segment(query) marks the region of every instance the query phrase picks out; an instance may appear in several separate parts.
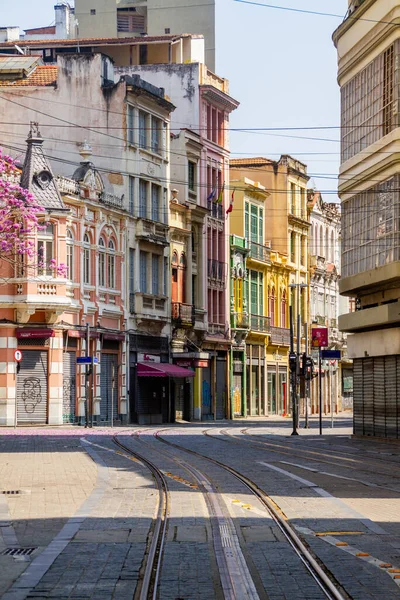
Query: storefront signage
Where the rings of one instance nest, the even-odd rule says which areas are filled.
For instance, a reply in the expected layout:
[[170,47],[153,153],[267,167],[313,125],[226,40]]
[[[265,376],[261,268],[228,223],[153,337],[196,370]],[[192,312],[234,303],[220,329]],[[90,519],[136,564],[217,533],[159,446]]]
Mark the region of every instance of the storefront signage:
[[16,339],[40,339],[54,337],[54,330],[49,329],[29,328],[22,329],[16,329]]
[[138,353],[137,358],[138,362],[146,362],[159,363],[162,361],[161,360],[160,356],[144,353]]
[[279,354],[277,352],[273,355],[276,361],[280,361],[283,360],[283,356]]
[[21,362],[23,357],[23,355],[21,351],[19,350],[15,350],[14,354],[14,358],[17,363]]
[[193,364],[194,367],[199,368],[207,368],[209,365],[209,361],[207,360],[195,360]]
[[320,327],[322,328],[312,328],[311,331],[311,343],[312,347],[316,347],[318,348],[323,347],[327,347],[328,345],[328,328],[324,327]]
[[124,341],[125,339],[125,334],[119,333],[121,334],[115,333],[103,333],[103,339],[114,341]]
[[[67,336],[71,338],[86,338],[86,331],[84,330],[67,330]],[[96,331],[90,330],[89,334],[91,339],[97,339],[100,337],[100,333]]]
[[178,359],[174,361],[174,365],[175,364],[182,367],[192,367],[193,365],[193,361],[189,359],[182,359],[180,360]]

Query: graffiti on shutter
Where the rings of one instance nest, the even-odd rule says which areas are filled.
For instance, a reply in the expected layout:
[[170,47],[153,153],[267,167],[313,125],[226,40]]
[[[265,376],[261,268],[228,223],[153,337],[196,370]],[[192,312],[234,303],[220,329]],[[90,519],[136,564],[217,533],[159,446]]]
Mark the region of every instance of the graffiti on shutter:
[[63,356],[63,423],[74,423],[76,416],[76,352],[65,352]]
[[24,350],[19,372],[17,378],[17,423],[32,423],[45,424],[47,421],[47,399],[48,395],[47,382],[47,352],[38,350]]

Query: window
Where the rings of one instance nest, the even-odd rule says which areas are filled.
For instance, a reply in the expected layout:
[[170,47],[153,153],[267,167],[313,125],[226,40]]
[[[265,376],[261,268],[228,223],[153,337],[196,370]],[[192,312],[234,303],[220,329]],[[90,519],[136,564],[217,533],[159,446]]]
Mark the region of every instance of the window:
[[264,310],[263,291],[263,273],[251,270],[250,275],[250,299],[251,313],[254,315],[263,315]]
[[245,235],[246,239],[254,243],[259,244],[264,244],[264,233],[263,212],[263,208],[257,205],[249,204],[247,201],[245,204]]
[[160,196],[161,190],[160,186],[152,184],[152,204],[151,206],[152,220],[156,221],[160,221]]
[[152,294],[157,295],[159,294],[159,272],[160,256],[158,255],[153,254],[152,257]]
[[66,241],[67,247],[67,278],[71,281],[73,281],[74,273],[74,240],[72,232],[68,228],[67,233],[67,243]]
[[130,176],[129,179],[129,211],[131,215],[134,215],[135,207],[135,178]]
[[140,251],[140,292],[145,293],[147,293],[147,253],[143,251]]
[[140,65],[144,65],[147,64],[148,60],[148,45],[146,44],[141,44],[139,47],[139,61]]
[[290,235],[290,259],[292,263],[295,263],[296,261],[296,236],[295,232],[291,232]]
[[147,147],[147,116],[145,112],[141,111],[139,111],[139,144],[140,148],[142,148],[146,149]]
[[138,216],[141,218],[147,218],[147,196],[148,182],[147,182],[143,180],[139,180],[139,207]]
[[155,117],[151,117],[151,150],[155,153],[160,154],[161,150],[161,120]]
[[306,195],[306,191],[305,188],[300,188],[301,200],[301,217],[306,220],[307,216]]
[[101,287],[105,287],[106,285],[106,263],[105,244],[104,239],[101,237],[99,240],[99,286]]
[[272,286],[269,291],[269,312],[270,322],[273,327],[275,324],[275,300],[276,302],[275,293],[275,288],[276,287]]
[[296,214],[296,187],[294,183],[290,183],[290,194],[291,212],[292,214]]
[[165,33],[166,35],[170,34],[170,28],[165,28]]
[[196,165],[197,164],[192,161],[188,161],[188,187],[190,191],[194,192],[196,191],[195,186],[196,188]]
[[320,229],[320,244],[319,255],[320,257],[324,257],[325,255],[324,234],[323,227],[321,224]]
[[129,291],[131,294],[135,292],[135,280],[134,276],[135,272],[135,249],[131,248],[129,250]]
[[90,9],[90,15],[94,16],[95,14],[96,16],[96,9]]
[[301,265],[304,266],[306,265],[306,236],[301,236]]
[[90,240],[88,234],[85,233],[83,243],[83,280],[84,284],[90,284]]
[[287,301],[286,292],[287,291],[283,290],[281,296],[281,327],[286,328],[287,326]]
[[134,126],[134,107],[130,105],[128,105],[127,114],[128,129],[127,134],[128,141],[130,144],[134,144],[135,140],[134,131],[135,133]]
[[107,259],[108,259],[108,288],[114,289],[116,287],[115,266],[115,245],[112,239],[109,242],[108,249],[109,251]]
[[39,231],[37,247],[38,274],[50,276],[54,274],[54,267],[53,263],[54,259],[54,227],[51,223],[47,223],[45,228]]
[[135,7],[128,8],[117,8],[117,31],[125,33],[141,33],[145,31],[145,16],[137,13]]

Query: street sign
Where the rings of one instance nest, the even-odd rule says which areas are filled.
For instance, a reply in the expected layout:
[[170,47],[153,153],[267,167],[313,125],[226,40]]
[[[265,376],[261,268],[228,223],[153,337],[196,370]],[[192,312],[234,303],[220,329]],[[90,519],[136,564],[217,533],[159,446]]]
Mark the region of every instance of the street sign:
[[328,359],[335,360],[340,360],[341,358],[341,351],[339,350],[322,350],[322,359],[325,360],[330,360]]
[[328,328],[324,327],[313,327],[311,330],[311,343],[312,347],[324,347],[328,346]]
[[15,350],[14,354],[14,358],[17,363],[21,362],[23,357],[23,355],[21,351],[19,350]]
[[99,363],[99,359],[96,357],[77,357],[77,364],[97,364]]

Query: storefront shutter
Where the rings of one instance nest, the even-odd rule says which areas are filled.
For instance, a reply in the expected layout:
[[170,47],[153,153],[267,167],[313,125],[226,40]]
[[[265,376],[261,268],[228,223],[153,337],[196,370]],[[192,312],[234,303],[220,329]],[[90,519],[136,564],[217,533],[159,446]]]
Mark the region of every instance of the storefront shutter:
[[63,423],[74,423],[76,418],[76,352],[65,352],[63,356]]
[[[103,354],[101,356],[101,390],[100,413],[100,421],[111,423],[112,418],[114,422],[119,419],[118,408],[118,357],[114,354]],[[113,372],[114,374],[114,386],[113,383]],[[113,411],[111,408],[113,401]]]
[[47,423],[47,408],[48,396],[47,375],[48,371],[47,364],[48,356],[46,351],[23,349],[23,357],[20,366],[20,370],[17,376],[17,420],[18,424],[30,423],[43,424]]

